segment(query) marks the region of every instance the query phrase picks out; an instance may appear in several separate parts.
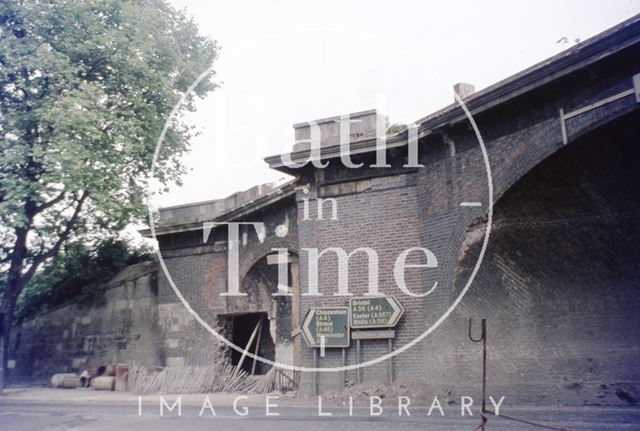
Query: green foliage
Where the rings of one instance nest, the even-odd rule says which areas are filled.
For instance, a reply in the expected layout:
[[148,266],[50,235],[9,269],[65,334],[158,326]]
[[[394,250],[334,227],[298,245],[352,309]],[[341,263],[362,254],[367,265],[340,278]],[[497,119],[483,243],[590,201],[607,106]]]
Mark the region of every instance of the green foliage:
[[402,123],[395,123],[393,124],[387,128],[386,133],[388,135],[399,133],[406,130],[407,129],[407,125]]
[[89,247],[81,243],[70,243],[66,248],[64,253],[57,256],[46,264],[41,272],[35,275],[22,292],[17,302],[15,317],[16,321],[27,319],[68,302],[77,302],[99,298],[105,290],[107,282],[111,279],[120,271],[130,265],[140,262],[152,259],[152,251],[143,247],[133,247],[123,240],[115,239],[107,239],[99,242],[93,247]]
[[[173,107],[196,77],[211,66],[217,55],[216,42],[200,35],[193,21],[164,0],[30,0],[0,2],[0,244],[8,246],[0,250],[0,262],[11,260],[17,229],[29,229],[29,261],[51,249],[70,227],[76,238],[96,230],[118,230],[133,221],[144,219],[150,181],[149,174],[157,139]],[[156,177],[160,184],[177,181],[184,170],[180,161],[194,132],[180,120],[186,111],[192,110],[194,100],[190,99],[178,111],[177,120],[171,123],[158,158]],[[210,75],[194,91],[201,98],[216,87]],[[80,210],[73,220],[74,209]]]

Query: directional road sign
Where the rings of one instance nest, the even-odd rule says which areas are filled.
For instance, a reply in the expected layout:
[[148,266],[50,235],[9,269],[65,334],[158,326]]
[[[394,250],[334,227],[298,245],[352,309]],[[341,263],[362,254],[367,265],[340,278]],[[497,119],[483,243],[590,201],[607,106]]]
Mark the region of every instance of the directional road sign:
[[404,309],[395,297],[391,296],[370,296],[366,297],[355,297],[350,299],[350,325],[352,329],[373,328],[388,328],[395,327],[404,313]]
[[322,308],[311,308],[303,320],[302,332],[307,343],[310,347],[331,348],[342,348],[349,347],[350,343],[349,312],[349,307],[324,307]]

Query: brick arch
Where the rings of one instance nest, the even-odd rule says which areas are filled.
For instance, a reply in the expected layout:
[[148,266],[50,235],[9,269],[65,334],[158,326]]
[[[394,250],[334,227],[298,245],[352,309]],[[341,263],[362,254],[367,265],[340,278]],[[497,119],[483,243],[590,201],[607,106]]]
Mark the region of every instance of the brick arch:
[[[593,124],[588,123],[571,135],[566,144],[558,140],[557,135],[553,134],[551,138],[547,137],[548,143],[543,146],[532,147],[530,151],[526,152],[512,164],[502,169],[494,169],[492,173],[500,175],[500,181],[494,181],[493,200],[494,209],[499,204],[502,198],[524,178],[542,164],[556,156],[558,152],[570,146],[579,146],[591,137],[613,125],[635,118],[640,120],[640,110],[632,109],[624,115],[613,115],[607,118],[602,118]],[[459,220],[458,227],[466,227],[466,234],[463,239],[458,256],[458,264],[465,256],[465,252],[475,243],[482,240],[484,235],[479,235],[476,230],[478,226],[486,226],[487,216],[487,210],[477,209],[472,217]],[[450,298],[455,298],[457,291]]]
[[[577,127],[573,127],[565,143],[562,138],[562,122],[559,117],[547,120],[526,130],[507,137],[502,137],[491,143],[487,143],[489,162],[492,166],[493,192],[493,206],[498,205],[502,197],[506,194],[523,178],[547,160],[554,157],[556,153],[570,146],[579,145],[591,136],[613,124],[638,115],[639,109],[634,106],[630,108],[613,110],[606,115],[601,115],[596,118],[592,118],[590,122],[580,121]],[[465,250],[469,242],[477,241],[479,237],[471,238],[473,227],[485,223],[487,218],[487,211],[481,208],[471,212],[471,217],[464,217],[458,220],[458,226],[462,229],[466,228],[467,234],[462,243],[458,258],[462,258]],[[515,156],[508,163],[492,164],[492,160],[499,159],[496,155],[504,151],[516,151]],[[517,146],[512,145],[513,140],[527,146],[526,151],[517,151]],[[485,164],[477,156],[478,164],[482,164],[482,172]]]
[[240,264],[240,280],[242,281],[254,265],[267,256],[274,253],[273,248],[284,248],[298,256],[298,244],[286,239],[275,238],[273,239],[267,239],[263,242],[255,245],[249,250],[244,250],[244,254],[242,256]]
[[[514,393],[513,397],[523,396],[522,390],[532,397],[550,395],[565,402],[624,404],[628,402],[616,394],[628,394],[636,400],[640,382],[625,370],[639,359],[633,349],[640,341],[638,335],[628,329],[628,322],[633,321],[640,299],[637,289],[640,278],[636,273],[640,255],[635,245],[640,239],[638,224],[640,213],[640,177],[633,166],[640,153],[635,143],[640,137],[637,126],[640,114],[636,112],[592,129],[537,163],[502,193],[495,206],[493,231],[483,264],[471,288],[448,322],[452,335],[465,324],[468,316],[488,318],[494,354],[490,360],[497,369],[493,387],[503,386],[509,392],[518,381],[520,393]],[[469,230],[457,271],[453,296],[459,294],[477,258],[483,234],[481,223]]]
[[[588,109],[600,102],[607,96],[615,96],[628,89],[631,79],[623,79],[613,84],[601,95],[595,98],[590,94],[579,95],[582,101],[578,103],[573,103],[569,100],[555,101],[559,105],[568,107],[557,112],[549,110],[547,119],[522,129],[505,139],[498,140],[494,153],[498,153],[506,150],[513,152],[514,148],[503,144],[510,140],[515,140],[526,146],[526,150],[521,152],[506,166],[497,166],[494,175],[498,175],[498,180],[494,179],[494,204],[515,184],[523,177],[541,163],[566,146],[579,144],[584,138],[617,121],[637,114],[639,109],[632,93],[617,100],[581,113],[580,109]],[[489,149],[490,164],[493,155]]]

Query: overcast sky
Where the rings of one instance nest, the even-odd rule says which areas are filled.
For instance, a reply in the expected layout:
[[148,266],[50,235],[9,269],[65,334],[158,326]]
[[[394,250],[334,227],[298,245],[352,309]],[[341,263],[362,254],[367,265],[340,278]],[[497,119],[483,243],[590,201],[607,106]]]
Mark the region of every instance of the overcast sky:
[[185,162],[192,170],[184,179],[184,185],[157,199],[156,203],[163,206],[220,198],[260,183],[278,180],[283,175],[268,169],[261,158],[289,150],[293,144],[292,124],[334,115],[376,108],[388,115],[392,122],[412,122],[452,102],[452,85],[462,81],[474,84],[479,90],[574,45],[577,39],[584,40],[640,12],[640,0],[615,0],[533,1],[528,3],[509,1],[284,1],[280,0],[244,1],[170,0],[196,18],[202,32],[217,40],[222,49],[215,67],[220,88],[199,104],[199,110],[189,119],[201,132]]

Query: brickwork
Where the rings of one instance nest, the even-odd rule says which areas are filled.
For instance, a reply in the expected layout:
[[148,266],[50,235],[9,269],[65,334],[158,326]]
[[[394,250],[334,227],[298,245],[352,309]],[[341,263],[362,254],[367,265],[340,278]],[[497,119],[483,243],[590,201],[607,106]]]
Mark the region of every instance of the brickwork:
[[[227,232],[225,226],[213,230],[205,245],[202,241],[202,226],[194,234],[190,232],[160,238],[163,259],[174,283],[192,309],[213,329],[217,331],[226,324],[219,319],[229,313],[271,312],[271,304],[263,298],[274,291],[277,284],[277,272],[267,274],[271,281],[270,292],[262,291],[257,295],[258,287],[254,284],[250,285],[254,289],[248,298],[221,297],[227,290]],[[163,355],[170,362],[178,364],[212,366],[225,354],[220,341],[192,317],[179,300],[163,272],[159,277],[160,326],[163,339],[173,341],[164,344]],[[272,248],[284,248],[295,252],[297,248],[296,214],[293,200],[285,200],[265,214],[255,214],[243,221],[257,221],[265,224],[265,236],[261,242],[253,226],[240,227],[240,268],[241,292],[247,292],[251,269],[262,263],[266,255],[273,254]],[[275,232],[276,226],[287,226],[286,235],[280,238]],[[202,222],[213,221],[202,216]],[[277,271],[274,265],[271,271]]]
[[[348,297],[338,296],[337,258],[330,251],[319,259],[319,297],[307,296],[309,274],[308,249],[342,248],[348,253],[365,246],[378,252],[379,291],[399,298],[406,311],[396,330],[394,349],[403,348],[439,319],[459,295],[475,265],[483,235],[489,203],[486,168],[476,137],[469,121],[456,121],[440,126],[420,139],[420,160],[424,168],[406,168],[407,150],[401,147],[387,150],[388,168],[370,167],[375,161],[375,152],[352,155],[353,163],[364,162],[363,169],[346,169],[334,158],[326,169],[303,169],[298,172],[295,197],[256,213],[243,216],[242,221],[266,221],[268,240],[260,244],[251,228],[241,254],[241,273],[244,278],[273,247],[283,247],[298,253],[300,274],[300,320],[312,306],[347,305]],[[529,224],[521,235],[507,234],[503,227],[505,206],[496,205],[496,229],[474,287],[452,316],[423,341],[393,359],[394,377],[398,383],[422,383],[426,391],[453,396],[478,390],[478,347],[467,342],[467,316],[496,318],[489,328],[502,341],[492,356],[494,389],[510,396],[514,402],[621,403],[635,399],[635,383],[623,387],[613,381],[638,378],[622,371],[625,361],[637,359],[637,351],[618,345],[615,371],[595,371],[588,378],[579,372],[587,366],[580,353],[597,348],[571,349],[542,354],[554,346],[541,335],[557,330],[542,315],[561,300],[575,296],[576,280],[563,295],[553,299],[551,278],[562,279],[562,270],[541,279],[532,276],[534,258],[518,261],[529,242],[520,243],[522,236],[550,241],[556,233],[544,233],[545,225]],[[473,115],[483,136],[491,169],[495,202],[509,202],[510,189],[522,188],[520,180],[544,161],[559,157],[572,166],[560,149],[580,146],[580,142],[638,109],[633,93],[563,120],[561,108],[565,115],[631,88],[634,69],[618,57],[601,64],[552,80],[545,86]],[[258,311],[256,302],[215,298],[225,285],[225,231],[221,228],[207,246],[188,243],[189,233],[175,234],[174,244],[183,244],[181,251],[164,246],[173,278],[179,279],[191,302],[212,320],[230,310]],[[399,291],[393,276],[393,264],[400,253],[411,247],[426,247],[438,257],[438,268],[405,270],[407,288],[418,294],[438,285],[426,298],[411,297]],[[214,361],[209,335],[203,333],[193,321],[183,325],[179,345],[170,355],[183,355],[188,364]],[[367,256],[361,251],[349,258],[349,292],[359,296],[368,290]],[[597,293],[564,311],[575,323],[575,328],[587,326],[585,318],[605,311],[593,306]],[[343,382],[340,373],[319,373],[317,379],[320,391],[336,391],[356,381],[356,371],[348,371]],[[387,383],[389,362],[368,366],[361,372],[365,384]],[[387,341],[363,341],[362,361],[370,361],[388,352]],[[342,364],[341,351],[329,349],[317,365],[332,368]],[[313,367],[313,350],[301,343],[301,366]],[[511,289],[518,307],[513,308],[500,301],[501,289]],[[284,239],[273,235],[275,226],[286,222],[290,232]],[[303,372],[300,390],[311,393],[312,375]],[[574,268],[598,268],[589,254]],[[175,302],[165,283],[161,282],[162,301]],[[354,346],[346,351],[346,365],[357,363]],[[206,275],[213,285],[203,301],[202,279]],[[571,205],[547,210],[569,217]],[[557,371],[534,374],[539,363]],[[318,198],[324,199],[323,220],[318,219]],[[521,204],[535,202],[544,195],[523,197]],[[337,207],[337,220],[331,220],[333,201]],[[481,206],[460,206],[461,202],[481,202]],[[408,263],[425,263],[414,254]],[[565,320],[564,338],[572,337]],[[625,302],[637,305],[637,298],[632,295]],[[580,245],[568,242],[562,250]],[[596,390],[595,381],[607,388]],[[616,331],[611,325],[601,333]],[[611,137],[616,129],[606,129]],[[634,55],[635,47],[625,55]],[[541,190],[532,187],[530,194]]]
[[[371,168],[351,169],[326,168],[324,173],[303,176],[309,183],[309,197],[335,195],[339,204],[340,222],[299,220],[301,248],[311,244],[319,248],[342,246],[347,252],[363,246],[371,246],[387,259],[402,250],[418,245],[430,249],[438,258],[438,269],[421,270],[422,278],[411,279],[416,293],[426,290],[437,281],[439,287],[424,300],[413,300],[395,290],[389,266],[381,263],[381,291],[399,296],[408,311],[398,328],[397,349],[419,335],[441,317],[456,299],[475,265],[483,233],[471,228],[486,219],[488,192],[485,168],[476,138],[469,124],[462,123],[448,126],[421,141],[421,161],[427,166],[410,175],[412,184],[377,192],[368,186],[372,178],[382,179],[380,170]],[[545,159],[552,159],[564,146],[559,107],[569,113],[631,88],[634,70],[619,65],[615,72],[607,74],[605,68],[594,68],[588,77],[583,73],[560,80],[548,88],[475,116],[485,142],[492,171],[495,202]],[[545,340],[538,334],[522,331],[511,337],[502,354],[525,357],[522,361],[495,365],[496,388],[518,402],[595,403],[618,403],[637,402],[638,380],[635,374],[625,372],[625,362],[638,360],[638,338],[630,337],[627,344],[618,341],[615,365],[609,370],[587,376],[579,371],[588,368],[578,350],[565,349],[549,356],[520,353],[522,344],[529,346],[527,352],[547,351]],[[479,367],[477,347],[466,342],[466,316],[501,316],[496,331],[533,326],[541,329],[541,334],[555,329],[542,319],[541,310],[503,310],[494,293],[488,290],[477,301],[484,306],[484,312],[462,307],[428,338],[394,359],[398,382],[423,381],[426,389],[436,393],[478,391]],[[630,115],[638,106],[633,93],[566,120],[568,146],[579,146],[581,137],[588,137],[605,124],[615,124],[604,133],[599,130],[601,140],[616,139],[616,119]],[[510,267],[510,260],[494,254],[496,249],[504,249],[507,257],[521,253],[518,238],[496,234],[487,253],[484,274],[496,265],[505,270],[493,272],[514,285],[527,285],[526,268]],[[573,330],[587,325],[593,314],[606,315],[605,309],[592,306],[600,300],[595,290],[584,303],[576,303],[568,311]],[[320,290],[336,290],[337,278],[335,262],[322,262]],[[354,293],[363,292],[366,277],[361,271],[364,262],[353,257],[351,283]],[[386,382],[386,364],[377,364],[363,370],[365,382]],[[555,302],[547,298],[554,284],[542,284],[531,301],[553,307]],[[368,360],[386,353],[385,342],[371,342],[366,345],[363,359]],[[336,390],[342,383],[333,375],[323,373],[318,376],[320,390]],[[302,299],[303,311],[315,305],[341,304],[342,298]],[[566,264],[578,268],[598,268],[593,256],[587,256],[578,264],[575,257]],[[336,351],[321,359],[320,366],[341,365],[341,355]],[[630,293],[624,300],[630,310],[638,306],[637,294]],[[527,226],[528,236],[545,238],[537,225]],[[533,376],[542,357],[543,366],[557,370]],[[308,349],[302,356],[304,365],[313,366],[312,350]],[[592,333],[603,336],[618,329],[612,324]],[[611,252],[609,263],[615,269],[617,253],[626,254],[624,249]],[[303,390],[311,391],[311,375],[303,378]],[[307,275],[304,259],[300,259],[302,286]],[[460,202],[482,202],[482,207],[461,207]],[[347,364],[355,363],[354,349],[349,349]],[[469,241],[474,236],[475,251],[469,255]],[[631,222],[627,219],[614,219],[619,227]],[[561,279],[566,275],[559,271],[547,276]],[[606,226],[598,226],[601,237],[607,234]],[[610,382],[631,380],[625,387]],[[635,138],[621,135],[623,142],[633,142]],[[569,289],[563,299],[569,299],[576,294]],[[298,211],[300,215],[302,194],[298,193]],[[637,128],[632,121],[627,121],[625,128]],[[358,156],[353,162],[367,161],[366,157]],[[564,338],[571,338],[570,332],[560,332]],[[589,218],[589,208],[579,207]],[[588,349],[605,352],[592,344]],[[354,373],[348,372],[346,379],[352,381]],[[633,275],[624,284],[633,284]],[[589,173],[598,178],[598,170]],[[580,367],[569,373],[572,366]]]
[[[532,170],[501,198],[495,207],[494,230],[485,261],[470,291],[443,329],[444,337],[451,341],[447,356],[456,358],[456,368],[444,360],[434,364],[433,374],[439,383],[449,385],[461,376],[478,383],[478,348],[470,344],[461,330],[467,317],[488,318],[489,337],[490,388],[515,400],[539,403],[556,402],[570,404],[634,404],[640,400],[640,376],[635,365],[639,357],[640,338],[634,326],[640,299],[638,264],[640,257],[638,250],[640,202],[635,198],[640,191],[640,176],[634,166],[640,152],[636,144],[639,136],[637,114],[616,122],[564,148]],[[468,277],[479,247],[478,241],[474,243],[461,262],[456,288]],[[457,391],[463,391],[465,386],[457,384]]]

